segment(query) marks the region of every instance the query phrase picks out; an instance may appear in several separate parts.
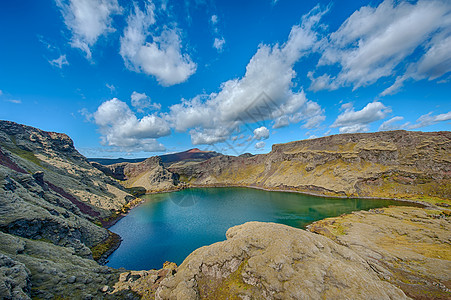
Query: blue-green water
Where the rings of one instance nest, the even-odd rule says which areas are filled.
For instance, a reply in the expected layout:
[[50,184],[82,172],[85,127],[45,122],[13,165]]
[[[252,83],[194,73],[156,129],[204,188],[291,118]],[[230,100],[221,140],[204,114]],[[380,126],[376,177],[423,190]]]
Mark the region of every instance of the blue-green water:
[[244,188],[194,188],[171,193],[147,195],[148,200],[141,205],[131,210],[129,214],[109,229],[123,237],[122,245],[110,256],[108,266],[116,268],[123,267],[131,270],[154,269],[161,268],[164,261],[171,261],[179,264],[194,250],[202,246],[225,240],[225,234],[228,228],[250,221],[260,221],[280,223],[299,228],[303,228],[314,221],[355,211],[404,204],[400,202],[389,200],[351,199],[341,199],[317,197],[295,193],[275,192]]

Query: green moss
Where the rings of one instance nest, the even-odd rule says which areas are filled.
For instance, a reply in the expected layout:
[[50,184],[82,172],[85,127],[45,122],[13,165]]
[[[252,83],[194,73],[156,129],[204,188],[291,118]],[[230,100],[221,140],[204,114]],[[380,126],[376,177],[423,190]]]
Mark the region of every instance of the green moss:
[[102,256],[111,251],[111,249],[115,248],[120,242],[121,241],[120,236],[112,232],[109,232],[109,236],[107,239],[100,243],[90,248],[93,256],[94,260],[99,260]]
[[146,189],[143,187],[129,187],[131,188],[126,188],[127,192],[136,197],[139,197],[146,194]]
[[41,167],[43,167],[42,165],[42,161],[37,158],[33,153],[33,152],[25,150],[18,148],[15,149],[11,151],[11,152],[26,160],[27,160]]
[[237,270],[224,279],[221,280],[219,279],[208,277],[198,278],[198,284],[200,296],[201,299],[214,299],[221,300],[225,299],[232,300],[239,300],[244,299],[240,296],[245,295],[249,295],[249,293],[255,296],[261,295],[260,294],[257,288],[244,282],[241,274],[249,262],[245,259],[240,265]]
[[53,244],[53,242],[49,239],[45,238],[41,238],[36,240],[48,243]]

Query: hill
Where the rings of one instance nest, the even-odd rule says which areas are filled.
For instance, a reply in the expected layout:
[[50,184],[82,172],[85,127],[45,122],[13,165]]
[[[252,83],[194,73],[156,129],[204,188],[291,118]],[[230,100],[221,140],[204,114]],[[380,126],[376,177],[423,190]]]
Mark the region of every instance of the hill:
[[451,132],[422,132],[392,131],[388,132],[347,134],[336,135],[320,138],[273,145],[271,153],[249,157],[219,156],[195,165],[170,167],[169,171],[178,174],[181,182],[194,186],[238,185],[279,190],[290,190],[330,196],[361,197],[382,197],[433,200],[451,199]]
[[74,148],[73,141],[65,134],[44,131],[31,127],[7,121],[0,121],[0,270],[0,299],[26,299],[31,295],[38,298],[51,298],[55,295],[78,298],[87,293],[100,298],[103,294],[98,286],[112,284],[119,276],[117,271],[100,265],[93,258],[98,259],[119,244],[121,238],[100,226],[104,221],[120,212],[134,197],[127,193],[121,185],[95,168]]

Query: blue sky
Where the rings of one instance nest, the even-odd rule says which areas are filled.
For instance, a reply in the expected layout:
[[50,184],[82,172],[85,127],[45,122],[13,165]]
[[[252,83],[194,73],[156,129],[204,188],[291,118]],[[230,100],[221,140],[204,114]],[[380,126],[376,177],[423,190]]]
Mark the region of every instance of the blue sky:
[[72,137],[78,150],[88,157],[143,157],[166,152],[182,151],[194,147],[236,155],[244,152],[263,153],[270,151],[272,144],[349,132],[370,132],[399,129],[428,131],[451,130],[451,1],[294,1],[290,0],[228,1],[173,1],[70,0],[42,1],[0,1],[0,119],[13,121],[50,131],[63,132]]

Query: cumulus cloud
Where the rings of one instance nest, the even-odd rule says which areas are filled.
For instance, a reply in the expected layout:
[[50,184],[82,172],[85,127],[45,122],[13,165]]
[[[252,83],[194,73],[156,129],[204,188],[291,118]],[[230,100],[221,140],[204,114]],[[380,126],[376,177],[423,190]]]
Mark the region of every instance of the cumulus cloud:
[[114,31],[112,24],[112,15],[121,13],[121,8],[116,0],[56,0],[56,4],[61,10],[66,26],[72,32],[71,47],[78,48],[85,52],[87,59],[91,58],[91,48],[97,41],[100,36]]
[[161,108],[161,104],[159,103],[155,103],[151,102],[151,100],[149,96],[148,96],[144,93],[139,93],[135,91],[134,91],[131,96],[131,102],[132,106],[136,108],[139,112],[143,112],[146,108],[154,110],[160,110]]
[[371,102],[366,105],[362,110],[356,111],[353,106],[346,105],[341,107],[346,107],[344,111],[339,115],[335,121],[330,127],[334,128],[340,127],[339,128],[340,133],[346,133],[365,132],[369,130],[369,124],[371,123],[385,118],[387,114],[391,112],[391,109],[387,107],[380,102]]
[[401,121],[405,118],[400,116],[396,116],[384,122],[380,125],[379,130],[379,131],[383,131],[398,130],[404,128],[408,125],[408,123],[402,124],[397,124],[395,123]]
[[64,65],[69,65],[69,63],[66,58],[66,55],[59,55],[61,56],[56,59],[50,60],[49,63],[53,66],[57,67],[61,69]]
[[257,142],[255,145],[256,150],[257,149],[261,149],[265,147],[266,145],[264,141],[259,141],[261,142]]
[[151,25],[156,24],[155,11],[155,5],[151,2],[146,3],[145,11],[141,11],[135,3],[134,10],[127,18],[127,25],[120,40],[120,53],[127,67],[132,70],[138,72],[143,72],[149,75],[155,76],[158,82],[164,86],[169,86],[184,82],[196,71],[197,65],[193,62],[188,54],[182,54],[182,47],[178,29],[164,26],[160,35],[156,35],[149,31]]
[[310,88],[315,91],[325,89],[333,90],[343,86],[351,86],[355,89],[364,86],[375,83],[378,79],[396,74],[397,69],[403,70],[401,63],[416,51],[420,53],[420,60],[412,66],[408,66],[406,74],[400,76],[394,86],[384,91],[383,95],[396,92],[407,77],[417,80],[424,78],[435,79],[451,71],[451,52],[447,50],[451,45],[451,3],[447,1],[419,1],[415,3],[386,0],[376,7],[366,6],[355,12],[341,25],[339,29],[323,40],[319,50],[323,53],[318,66],[339,64],[340,70],[336,76],[324,74],[315,78],[311,72],[312,84]]
[[432,112],[429,113],[421,116],[417,119],[416,123],[409,126],[407,127],[410,129],[415,129],[424,127],[436,124],[440,122],[446,121],[450,121],[451,119],[451,110],[450,112],[442,114],[436,115],[432,115]]
[[[176,130],[185,131],[189,129],[193,143],[199,143],[207,141],[225,141],[233,132],[239,132],[240,125],[268,120],[274,121],[274,128],[282,127],[290,123],[295,123],[313,118],[316,122],[307,122],[308,126],[316,126],[323,118],[317,117],[323,115],[323,111],[318,104],[307,99],[303,90],[293,91],[293,79],[296,75],[293,65],[309,52],[317,41],[316,33],[312,29],[318,22],[324,12],[317,7],[308,14],[303,17],[301,25],[297,25],[292,28],[287,41],[282,45],[271,46],[262,44],[247,65],[245,74],[242,78],[232,79],[221,84],[220,91],[206,95],[199,95],[189,100],[184,99],[182,103],[171,106],[168,118]],[[200,136],[209,138],[198,139]]]
[[223,37],[219,38],[215,38],[214,40],[213,47],[219,52],[221,52],[223,49],[223,47],[225,43],[225,41]]
[[211,18],[211,23],[214,25],[218,23],[218,16],[216,15],[212,15]]
[[266,127],[262,126],[263,127],[256,128],[253,132],[255,141],[256,140],[263,140],[269,138],[270,133],[268,129]]
[[160,151],[164,151],[166,148],[155,139],[157,138],[170,135],[171,131],[167,122],[163,119],[155,114],[147,115],[139,120],[126,103],[121,101],[116,97],[101,104],[93,115],[93,120],[98,127],[101,134],[101,141],[102,145],[115,146],[125,151],[147,151],[151,152]]

